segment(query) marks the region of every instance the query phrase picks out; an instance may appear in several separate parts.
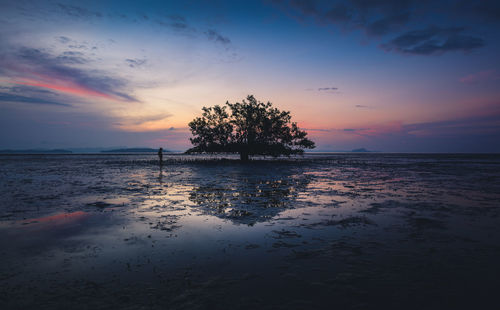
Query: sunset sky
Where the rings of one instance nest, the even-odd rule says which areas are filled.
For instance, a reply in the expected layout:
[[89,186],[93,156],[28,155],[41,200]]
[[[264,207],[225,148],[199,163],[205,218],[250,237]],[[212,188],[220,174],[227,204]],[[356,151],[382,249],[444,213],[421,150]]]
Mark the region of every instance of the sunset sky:
[[0,149],[99,147],[123,146],[134,147],[161,147],[181,151],[190,147],[187,123],[201,113],[201,107],[239,101],[251,93],[260,101],[270,101],[278,108],[291,111],[292,116],[316,143],[318,151],[350,150],[356,148],[393,152],[500,152],[500,1],[390,1],[386,0],[324,1],[61,1],[0,1]]

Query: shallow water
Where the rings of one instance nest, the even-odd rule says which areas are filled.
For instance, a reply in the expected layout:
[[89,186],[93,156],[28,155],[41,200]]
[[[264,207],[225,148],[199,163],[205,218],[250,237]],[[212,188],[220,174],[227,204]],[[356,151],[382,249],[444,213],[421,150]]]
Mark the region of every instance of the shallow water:
[[497,303],[496,293],[500,284],[500,155],[317,154],[288,160],[259,159],[244,165],[228,157],[170,155],[161,168],[153,155],[90,155],[0,156],[0,303],[3,309],[103,308],[188,309],[282,308],[287,309],[375,308],[446,309],[486,307]]

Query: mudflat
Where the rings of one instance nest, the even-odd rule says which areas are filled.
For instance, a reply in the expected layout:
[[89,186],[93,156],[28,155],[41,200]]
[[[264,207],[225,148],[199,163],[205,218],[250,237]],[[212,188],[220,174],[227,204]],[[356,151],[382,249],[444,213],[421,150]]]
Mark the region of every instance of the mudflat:
[[0,301],[3,309],[105,309],[110,308],[137,309],[360,309],[380,308],[425,309],[478,308],[496,304],[496,295],[500,282],[500,155],[414,154],[313,154],[287,159],[259,158],[243,164],[231,157],[166,155],[162,167],[152,155],[28,155],[0,156]]

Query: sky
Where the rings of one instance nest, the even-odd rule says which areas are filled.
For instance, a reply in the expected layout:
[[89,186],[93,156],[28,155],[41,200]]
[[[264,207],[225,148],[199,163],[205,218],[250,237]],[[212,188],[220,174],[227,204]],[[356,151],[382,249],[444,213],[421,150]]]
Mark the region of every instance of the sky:
[[259,100],[291,112],[292,117],[317,145],[316,151],[336,151],[360,148],[388,152],[500,152],[500,1],[357,0],[347,1],[270,0],[240,1],[48,1],[0,0],[0,149],[103,147],[163,147],[170,150],[183,151],[190,147],[188,123],[201,114],[201,107],[239,101],[252,94]]

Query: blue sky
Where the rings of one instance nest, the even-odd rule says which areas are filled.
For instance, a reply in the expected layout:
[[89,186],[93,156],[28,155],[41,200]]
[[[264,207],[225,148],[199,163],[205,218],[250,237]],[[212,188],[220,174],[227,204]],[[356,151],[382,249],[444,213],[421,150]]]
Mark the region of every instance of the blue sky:
[[363,147],[374,150],[396,152],[500,152],[500,71],[499,56],[500,5],[495,1],[398,1],[378,0],[332,1],[271,1],[18,1],[0,1],[0,148],[59,148],[113,146],[145,146],[184,150],[189,147],[187,123],[202,112],[200,107],[238,101],[251,94],[261,101],[271,101],[279,108],[291,111],[294,120],[307,131],[319,150],[347,150]]

